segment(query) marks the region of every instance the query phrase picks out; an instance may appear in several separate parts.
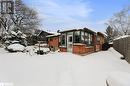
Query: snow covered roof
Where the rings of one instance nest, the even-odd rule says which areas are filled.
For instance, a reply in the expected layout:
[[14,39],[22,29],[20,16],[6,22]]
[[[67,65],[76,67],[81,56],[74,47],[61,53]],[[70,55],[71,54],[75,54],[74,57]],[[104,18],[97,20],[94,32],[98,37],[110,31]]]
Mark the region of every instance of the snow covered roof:
[[125,35],[118,37],[113,40],[118,40],[124,38],[130,37],[130,35]]
[[46,33],[51,35],[54,34],[54,33],[41,30],[37,30],[35,33],[36,36],[38,36],[42,34],[42,32]]
[[53,35],[49,35],[45,37],[53,37],[61,35],[59,34],[61,33],[56,33]]
[[101,32],[97,32],[97,35],[102,35],[100,36],[106,37],[106,35],[105,34]]

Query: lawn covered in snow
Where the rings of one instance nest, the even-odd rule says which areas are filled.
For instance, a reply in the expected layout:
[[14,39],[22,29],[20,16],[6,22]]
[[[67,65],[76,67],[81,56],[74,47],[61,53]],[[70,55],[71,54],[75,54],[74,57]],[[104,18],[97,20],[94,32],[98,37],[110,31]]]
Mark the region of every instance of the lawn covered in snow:
[[123,72],[130,73],[130,64],[129,64],[124,60],[120,60],[120,55],[119,55],[112,51],[114,50],[104,51],[103,51],[91,54],[84,56],[80,56],[69,53],[52,53],[45,55],[39,56],[35,55],[31,55],[24,53],[9,53],[2,49],[0,49],[0,82],[5,83],[12,83],[9,85],[14,86],[106,86],[106,80],[108,77],[112,72]]

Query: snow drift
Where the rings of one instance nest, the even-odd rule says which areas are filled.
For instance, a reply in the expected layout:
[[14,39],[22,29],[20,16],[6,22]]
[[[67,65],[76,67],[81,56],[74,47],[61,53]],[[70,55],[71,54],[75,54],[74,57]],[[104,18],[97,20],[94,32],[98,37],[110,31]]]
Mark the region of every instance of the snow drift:
[[23,45],[19,44],[12,44],[8,46],[7,49],[8,50],[14,52],[12,51],[17,52],[15,51],[20,52],[21,52],[25,50],[25,47]]
[[117,51],[112,47],[107,50],[111,52],[112,52],[115,57],[123,58],[124,56]]
[[130,86],[130,73],[122,72],[114,72],[108,75],[110,76],[107,78],[107,82],[109,86]]

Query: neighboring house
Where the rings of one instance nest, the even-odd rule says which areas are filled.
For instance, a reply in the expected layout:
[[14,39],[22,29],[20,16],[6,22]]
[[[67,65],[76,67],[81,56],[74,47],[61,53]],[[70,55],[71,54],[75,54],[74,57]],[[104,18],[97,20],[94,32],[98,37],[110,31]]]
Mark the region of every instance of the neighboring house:
[[59,38],[60,34],[57,33],[57,34],[45,36],[47,37],[47,42],[51,51],[55,51],[59,49]]
[[38,43],[38,41],[42,42],[43,43],[47,43],[47,37],[45,36],[51,35],[53,34],[42,30],[35,30],[35,33],[33,34],[28,34],[27,37],[28,45],[33,45]]
[[36,33],[37,37],[37,41],[42,41],[43,43],[47,43],[47,37],[45,36],[52,35],[54,34],[44,31],[40,31],[37,35]]
[[48,44],[50,47],[50,48],[58,50],[56,49],[60,49],[61,52],[70,52],[76,54],[83,54],[95,52],[101,50],[102,50],[102,43],[103,45],[105,41],[104,41],[105,39],[103,34],[99,32],[97,33],[87,28],[82,28],[84,29],[74,29],[63,31],[58,32],[61,34],[59,35],[60,34],[56,35],[53,35],[47,36],[48,40]]
[[103,33],[99,32],[97,32],[97,36],[96,39],[97,37],[96,47],[96,51],[98,51],[102,50],[102,46],[105,42],[105,35]]

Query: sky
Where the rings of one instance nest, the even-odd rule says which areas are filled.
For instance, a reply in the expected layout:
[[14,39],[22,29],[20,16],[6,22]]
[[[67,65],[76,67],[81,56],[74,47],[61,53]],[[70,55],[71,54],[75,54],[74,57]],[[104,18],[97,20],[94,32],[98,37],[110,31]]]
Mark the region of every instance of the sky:
[[130,5],[130,1],[128,0],[23,0],[25,4],[36,10],[38,13],[40,21],[41,19],[41,24],[39,28],[40,29],[42,29],[46,31],[50,31],[55,32],[58,30],[75,29],[83,28],[86,27],[94,31],[104,32],[106,28],[106,26],[104,23],[108,21],[113,15],[114,14],[118,12],[123,8],[129,5]]

